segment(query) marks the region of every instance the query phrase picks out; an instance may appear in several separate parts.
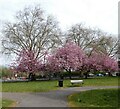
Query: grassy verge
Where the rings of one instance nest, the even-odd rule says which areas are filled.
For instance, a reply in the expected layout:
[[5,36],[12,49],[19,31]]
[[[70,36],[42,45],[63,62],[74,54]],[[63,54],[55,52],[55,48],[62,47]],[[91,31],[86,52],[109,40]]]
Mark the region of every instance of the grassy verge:
[[1,99],[2,106],[1,104],[2,109],[7,109],[7,107],[12,107],[13,105],[14,103],[15,105],[15,102],[11,100],[3,99],[2,101]]
[[[120,109],[118,108],[117,108],[119,104],[120,106],[120,102],[118,102],[118,99],[120,96],[120,94],[117,93],[120,91],[120,89],[118,92],[118,89],[101,89],[99,90],[95,90],[87,91],[71,95],[68,97],[69,105],[71,107],[84,107],[84,109],[89,109],[86,107],[113,107],[115,109]],[[117,96],[119,95],[119,97]]]
[[10,83],[3,83],[2,86],[2,92],[44,92],[52,90],[54,90],[58,89],[57,84],[56,83],[58,82],[52,81],[38,81],[34,82],[24,82]]
[[118,86],[118,78],[120,77],[100,77],[96,78],[84,79],[84,84],[85,82],[84,86]]
[[[2,86],[2,92],[44,92],[52,90],[56,90],[59,89],[58,85],[58,81],[56,80],[54,81],[43,81],[29,82],[25,82],[9,83],[3,83]],[[87,79],[83,79],[84,81],[83,87],[86,86],[117,86],[118,84],[118,77],[103,77],[99,78],[95,78]],[[79,86],[81,85],[71,85],[70,80],[64,80],[64,88],[68,87],[72,87]]]
[[[84,82],[83,86],[118,86],[118,78],[120,77],[98,77],[94,78],[82,79]],[[65,88],[66,87],[70,87],[79,86],[81,85],[71,85],[70,80],[65,80],[64,83]]]

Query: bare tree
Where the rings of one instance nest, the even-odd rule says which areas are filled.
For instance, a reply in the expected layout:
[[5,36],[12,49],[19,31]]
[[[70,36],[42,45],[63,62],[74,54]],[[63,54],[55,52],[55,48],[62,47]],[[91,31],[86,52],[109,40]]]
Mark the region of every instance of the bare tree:
[[91,45],[93,49],[91,50],[96,50],[97,51],[108,55],[112,57],[116,57],[117,59],[118,45],[118,39],[114,36],[115,37],[106,34],[106,36],[102,36],[98,39],[97,39],[95,43],[91,44]]
[[89,55],[94,51],[105,53],[112,56],[116,55],[117,51],[117,40],[114,36],[113,38],[113,35],[108,34],[99,29],[92,29],[89,27],[90,28],[84,26],[82,23],[80,24],[73,25],[68,31],[67,34],[68,35],[67,40],[71,40],[73,41],[79,46]]
[[16,20],[15,23],[6,23],[4,27],[2,32],[3,34],[2,45],[4,53],[12,53],[19,54],[20,51],[24,49],[32,50],[35,51],[36,55],[36,58],[40,58],[42,55],[42,51],[48,50],[46,51],[48,51],[52,48],[58,45],[61,41],[59,37],[61,33],[60,29],[58,28],[58,24],[56,20],[54,20],[54,18],[50,16],[45,17],[44,12],[40,7],[39,5],[34,7],[30,7],[24,8],[24,10],[23,11],[19,11],[16,16]]
[[77,45],[82,47],[82,49],[85,49],[91,42],[92,44],[92,42],[94,39],[95,38],[93,34],[94,33],[90,28],[86,28],[81,22],[81,24],[77,24],[72,26],[69,30],[67,34],[68,36],[67,40],[73,40]]

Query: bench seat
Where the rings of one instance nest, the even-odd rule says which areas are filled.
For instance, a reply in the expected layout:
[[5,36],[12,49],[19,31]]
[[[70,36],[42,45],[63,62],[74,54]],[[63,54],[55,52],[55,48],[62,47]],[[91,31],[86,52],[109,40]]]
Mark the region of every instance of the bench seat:
[[83,84],[83,80],[70,80],[70,81],[72,85],[75,84]]

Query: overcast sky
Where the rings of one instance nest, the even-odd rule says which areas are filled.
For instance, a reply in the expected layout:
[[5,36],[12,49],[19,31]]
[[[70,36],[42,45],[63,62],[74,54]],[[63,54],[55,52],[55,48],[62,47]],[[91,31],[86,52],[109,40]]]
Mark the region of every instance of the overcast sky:
[[[92,27],[97,27],[108,33],[117,34],[118,32],[118,1],[120,0],[0,0],[0,24],[5,21],[14,21],[14,15],[15,15],[17,11],[21,10],[26,6],[40,4],[42,9],[45,10],[46,14],[52,14],[57,20],[62,30],[66,30],[67,29],[72,25],[77,23],[81,23],[81,22],[85,23],[85,25]],[[5,65],[9,63],[10,62],[8,58],[4,59],[3,57],[0,57],[0,65]]]

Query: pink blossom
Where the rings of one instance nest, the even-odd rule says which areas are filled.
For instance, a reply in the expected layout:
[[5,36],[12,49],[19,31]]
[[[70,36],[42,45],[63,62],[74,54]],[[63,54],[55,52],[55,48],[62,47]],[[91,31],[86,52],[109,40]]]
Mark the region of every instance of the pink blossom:
[[68,70],[74,71],[78,69],[79,67],[83,65],[83,60],[85,55],[83,51],[82,51],[80,47],[75,44],[71,42],[66,43],[63,47],[57,49],[55,53],[53,55],[49,56],[48,61],[49,64],[54,71],[64,71],[62,70],[70,71]]
[[16,61],[12,64],[11,68],[15,70],[13,71],[20,72],[26,72],[30,73],[37,72],[39,69],[41,65],[40,61],[36,58],[35,57],[35,52],[28,50],[22,50],[19,55]]

